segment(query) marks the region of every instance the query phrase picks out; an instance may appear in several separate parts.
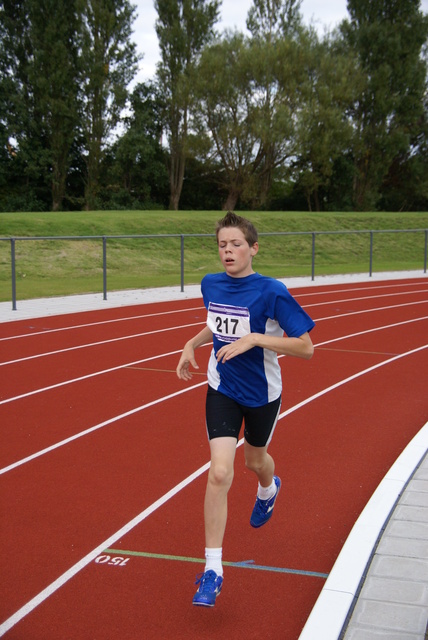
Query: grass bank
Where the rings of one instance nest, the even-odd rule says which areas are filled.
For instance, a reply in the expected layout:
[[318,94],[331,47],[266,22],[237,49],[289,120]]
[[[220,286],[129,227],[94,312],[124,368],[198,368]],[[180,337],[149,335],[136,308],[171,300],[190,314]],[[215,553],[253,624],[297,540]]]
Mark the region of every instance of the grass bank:
[[[106,212],[38,213],[0,213],[0,238],[62,237],[62,240],[15,240],[17,299],[103,291],[103,265],[102,240],[93,236],[192,234],[213,234],[216,220],[222,216],[221,212],[110,211]],[[260,236],[260,251],[253,264],[259,272],[276,277],[287,277],[311,274],[312,236],[307,232],[398,231],[428,228],[428,213],[315,213],[293,212],[248,212],[243,214],[253,221],[260,233],[305,233],[309,235],[273,236]],[[108,238],[107,243],[107,290],[142,288],[180,284],[180,238],[158,238]],[[315,274],[369,272],[370,234],[336,233],[316,236]],[[425,233],[375,233],[373,237],[373,271],[424,269]],[[220,269],[214,237],[184,238],[184,284],[199,283],[203,275]],[[3,239],[0,243],[0,301],[11,300],[11,272],[10,241]]]

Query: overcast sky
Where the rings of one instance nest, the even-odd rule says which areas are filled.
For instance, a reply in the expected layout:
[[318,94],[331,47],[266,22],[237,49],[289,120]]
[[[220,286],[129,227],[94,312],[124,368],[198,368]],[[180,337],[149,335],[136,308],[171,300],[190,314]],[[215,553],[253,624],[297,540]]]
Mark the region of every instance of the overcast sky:
[[[137,18],[134,24],[134,40],[137,44],[138,52],[145,55],[140,64],[140,70],[136,82],[153,78],[159,58],[158,42],[154,26],[157,16],[152,0],[132,0],[132,4],[137,5]],[[332,29],[343,19],[347,17],[347,0],[302,0],[301,9],[305,23],[313,22],[322,34],[324,28]],[[220,12],[221,20],[215,27],[219,30],[230,28],[236,28],[241,31],[247,30],[245,24],[248,11],[253,4],[252,0],[222,0]],[[428,12],[428,0],[422,0],[421,4],[423,12]]]

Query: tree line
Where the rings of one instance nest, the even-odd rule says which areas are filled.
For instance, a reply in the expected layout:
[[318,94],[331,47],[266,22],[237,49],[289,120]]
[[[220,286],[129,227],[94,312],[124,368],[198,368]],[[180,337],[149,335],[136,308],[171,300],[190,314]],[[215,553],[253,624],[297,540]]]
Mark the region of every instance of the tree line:
[[428,210],[428,15],[422,12],[419,0],[347,0],[348,17],[333,31],[320,35],[313,25],[305,25],[300,11],[301,0],[254,0],[247,16],[247,35],[238,31],[217,32],[221,0],[154,0],[160,59],[154,79],[131,88],[140,61],[132,31],[137,9],[127,0],[0,0],[0,211],[29,210],[159,209],[350,210]]

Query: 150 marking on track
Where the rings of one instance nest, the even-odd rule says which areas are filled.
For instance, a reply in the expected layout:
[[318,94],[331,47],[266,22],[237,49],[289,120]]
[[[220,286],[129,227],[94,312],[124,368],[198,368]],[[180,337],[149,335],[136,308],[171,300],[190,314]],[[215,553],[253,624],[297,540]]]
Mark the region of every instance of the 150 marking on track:
[[126,566],[129,560],[129,558],[124,558],[119,556],[115,557],[111,557],[110,555],[100,555],[95,559],[95,563],[100,564],[105,564],[113,566]]

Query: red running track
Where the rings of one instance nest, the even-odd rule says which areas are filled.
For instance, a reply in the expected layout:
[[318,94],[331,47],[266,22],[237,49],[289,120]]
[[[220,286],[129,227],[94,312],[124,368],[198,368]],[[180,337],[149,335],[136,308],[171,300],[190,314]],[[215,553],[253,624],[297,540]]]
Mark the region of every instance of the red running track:
[[224,546],[225,583],[214,610],[192,607],[195,575],[203,569],[204,541],[202,507],[209,457],[204,424],[205,369],[210,349],[204,346],[197,353],[200,369],[189,385],[178,380],[174,372],[182,345],[205,323],[205,313],[201,299],[145,305],[0,324],[0,414],[2,441],[0,456],[2,554],[1,563],[0,634],[11,640],[107,640],[215,638],[297,639],[350,530],[385,473],[428,418],[426,395],[428,314],[428,279],[420,279],[291,289],[295,296],[317,323],[312,335],[316,350],[311,362],[281,357],[284,385],[282,413],[271,447],[284,486],[271,522],[257,531],[248,526],[256,489],[253,475],[245,471],[241,449],[237,452],[235,480],[229,497],[229,518]]

